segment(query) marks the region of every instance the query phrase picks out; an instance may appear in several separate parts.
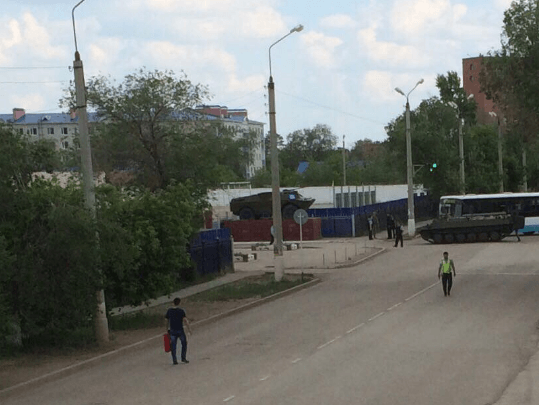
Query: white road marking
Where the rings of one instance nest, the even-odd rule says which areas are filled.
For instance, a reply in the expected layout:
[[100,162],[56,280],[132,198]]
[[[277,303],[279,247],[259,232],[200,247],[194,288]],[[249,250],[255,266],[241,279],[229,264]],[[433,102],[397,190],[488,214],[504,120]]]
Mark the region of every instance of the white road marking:
[[382,312],[378,314],[368,320],[369,322],[372,321],[385,314],[385,312]]
[[400,302],[387,309],[387,311],[390,311],[396,308],[402,304],[402,302]]
[[268,379],[270,376],[268,376],[270,375],[266,376],[260,379],[260,381],[264,381]]
[[423,293],[432,288],[438,284],[440,283],[438,282],[435,283],[430,286],[424,289],[405,299],[406,302],[414,298]]
[[233,395],[223,400],[223,402],[227,402],[233,399],[234,398],[236,397]]
[[321,349],[333,343],[337,340],[341,338],[341,336],[337,336],[337,337],[323,344],[316,349]]
[[290,363],[294,364],[302,360],[300,359],[302,358],[298,358],[294,360]]
[[351,329],[346,332],[346,334],[352,333],[353,332],[361,327],[365,325],[365,323],[362,323],[358,325]]

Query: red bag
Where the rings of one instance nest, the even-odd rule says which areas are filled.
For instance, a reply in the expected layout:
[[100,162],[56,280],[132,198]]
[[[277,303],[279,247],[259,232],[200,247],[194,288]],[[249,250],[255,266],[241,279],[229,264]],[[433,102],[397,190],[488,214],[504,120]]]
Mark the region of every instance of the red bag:
[[167,333],[166,332],[163,336],[164,342],[164,348],[165,352],[169,353],[171,349],[170,346],[170,335]]

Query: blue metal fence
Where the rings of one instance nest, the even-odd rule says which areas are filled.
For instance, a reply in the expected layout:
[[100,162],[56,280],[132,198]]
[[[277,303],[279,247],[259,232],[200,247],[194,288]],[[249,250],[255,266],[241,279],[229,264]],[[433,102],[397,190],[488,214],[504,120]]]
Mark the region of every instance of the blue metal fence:
[[[401,199],[383,203],[379,203],[365,206],[348,208],[311,209],[307,210],[309,217],[315,217],[322,218],[322,237],[345,237],[360,236],[368,233],[368,217],[373,213],[377,211],[380,229],[386,229],[386,217],[390,214],[399,222],[403,224],[407,218],[407,199]],[[422,218],[432,217],[435,213],[432,209],[437,207],[437,204],[431,200],[429,196],[414,197],[416,216]]]
[[191,258],[194,263],[196,270],[199,275],[215,274],[216,273],[233,271],[232,242],[230,229],[226,228],[214,229],[200,232],[192,241],[189,250]]

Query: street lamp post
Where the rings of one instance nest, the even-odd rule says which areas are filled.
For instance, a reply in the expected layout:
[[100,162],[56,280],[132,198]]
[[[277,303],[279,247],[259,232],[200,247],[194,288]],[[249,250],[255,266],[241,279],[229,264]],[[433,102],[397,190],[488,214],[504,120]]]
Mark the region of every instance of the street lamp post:
[[413,166],[411,142],[410,123],[410,115],[409,96],[416,87],[425,81],[421,78],[407,95],[398,87],[394,90],[406,98],[406,135],[407,157],[407,172],[408,194],[408,233],[411,237],[415,236],[415,215],[413,183]]
[[503,161],[502,138],[502,134],[500,118],[495,112],[489,112],[490,117],[497,117],[498,140],[498,170],[500,179],[499,192],[502,193],[504,192],[503,173]]
[[[82,0],[72,9],[72,17],[76,52],[75,53],[75,59],[73,64],[76,90],[76,107],[79,124],[81,159],[82,182],[85,204],[95,221],[96,214],[95,201],[95,189],[91,153],[91,148],[88,131],[88,122],[86,106],[86,93],[84,81],[83,64],[78,51],[76,36],[74,12],[77,7],[86,0]],[[96,340],[101,344],[109,341],[108,323],[106,315],[106,307],[104,290],[100,289],[96,293],[97,306],[95,316],[95,328]]]
[[280,281],[284,274],[283,251],[283,242],[282,221],[280,191],[279,164],[277,142],[276,122],[275,99],[275,90],[271,66],[271,48],[275,45],[280,42],[293,33],[303,31],[303,25],[299,25],[290,30],[290,32],[272,44],[269,48],[269,65],[270,73],[268,86],[269,100],[270,135],[271,147],[271,166],[272,188],[272,217],[275,234],[274,249],[274,258],[275,280]]

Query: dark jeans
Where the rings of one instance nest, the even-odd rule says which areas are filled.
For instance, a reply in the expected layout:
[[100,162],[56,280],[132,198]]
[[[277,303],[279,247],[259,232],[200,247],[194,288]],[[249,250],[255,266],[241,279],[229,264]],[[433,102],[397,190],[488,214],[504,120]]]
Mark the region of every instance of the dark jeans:
[[395,247],[399,246],[398,245],[400,239],[401,247],[403,247],[403,237],[402,233],[397,233],[395,241]]
[[170,333],[171,353],[173,362],[177,362],[176,352],[177,346],[177,340],[179,337],[182,346],[181,351],[181,359],[182,361],[186,360],[187,345],[187,341],[185,333],[182,329],[182,331],[171,330]]
[[442,273],[442,285],[444,293],[444,295],[450,294],[450,293],[452,286],[452,273]]
[[389,239],[393,239],[392,231],[392,227],[388,226],[390,227],[387,227],[388,240]]

